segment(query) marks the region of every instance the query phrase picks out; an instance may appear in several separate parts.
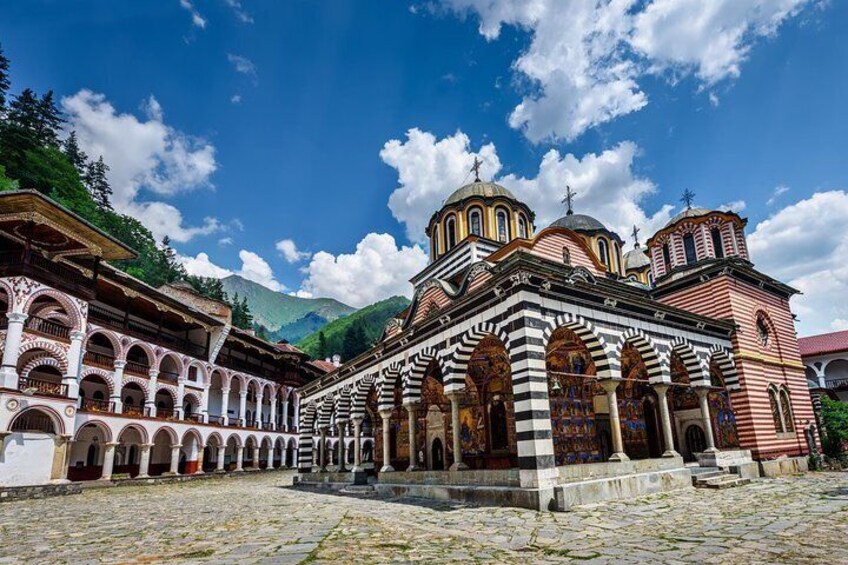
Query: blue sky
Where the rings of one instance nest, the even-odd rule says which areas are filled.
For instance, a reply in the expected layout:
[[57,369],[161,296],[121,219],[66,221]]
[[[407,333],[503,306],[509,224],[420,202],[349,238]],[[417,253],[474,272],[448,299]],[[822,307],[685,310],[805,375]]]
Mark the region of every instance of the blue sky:
[[347,1],[171,0],[140,2],[0,0],[0,42],[12,63],[13,88],[55,89],[89,153],[103,153],[111,166],[118,207],[143,219],[160,235],[168,233],[191,271],[218,276],[236,271],[279,291],[335,297],[356,306],[409,290],[405,282],[426,260],[421,228],[442,199],[463,181],[475,153],[485,157],[484,172],[512,189],[535,208],[541,225],[562,214],[557,200],[567,182],[578,190],[577,210],[593,214],[622,233],[636,222],[647,235],[673,214],[683,188],[694,190],[699,206],[728,205],[748,217],[753,258],[766,272],[797,285],[805,294],[795,304],[803,333],[848,328],[848,311],[839,298],[848,290],[848,274],[840,259],[848,250],[845,148],[848,126],[844,93],[848,87],[848,46],[844,40],[848,5],[810,0],[617,0],[592,9],[587,3],[544,0]]

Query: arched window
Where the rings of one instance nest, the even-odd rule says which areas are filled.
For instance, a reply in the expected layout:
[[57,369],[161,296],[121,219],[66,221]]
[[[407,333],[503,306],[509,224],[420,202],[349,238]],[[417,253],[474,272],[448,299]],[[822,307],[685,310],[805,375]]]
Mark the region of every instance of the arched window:
[[496,213],[498,236],[498,241],[505,243],[509,241],[510,237],[509,222],[507,210],[502,209],[498,209]]
[[89,467],[95,466],[98,460],[98,446],[95,444],[91,444],[87,450],[86,461],[86,466]]
[[671,258],[670,251],[668,243],[664,243],[662,247],[662,251],[663,261],[667,272],[671,271],[672,267],[672,263]]
[[567,247],[563,247],[562,253],[563,255],[563,263],[566,265],[571,265],[570,251]]
[[433,232],[433,236],[431,242],[431,253],[433,260],[438,259],[439,255],[439,225],[435,225]]
[[607,270],[611,270],[609,251],[607,242],[603,239],[598,239],[598,244],[599,256],[600,260],[607,268]]
[[447,218],[445,222],[446,240],[446,250],[452,249],[456,244],[456,221],[455,217],[451,215]]
[[757,331],[758,341],[761,347],[768,347],[770,338],[768,326],[766,322],[761,315],[757,320],[756,327],[757,325]]
[[518,225],[518,233],[519,237],[524,239],[528,238],[527,223],[523,216],[519,216]]
[[688,233],[683,236],[683,241],[686,260],[687,264],[691,264],[697,262],[697,255],[695,242],[693,234]]
[[619,267],[619,263],[620,251],[618,244],[614,242],[613,245],[613,250],[612,263],[615,271],[618,272],[620,271]]
[[710,230],[713,247],[716,258],[724,258],[724,252],[722,239],[721,234],[719,228],[715,227]]
[[785,432],[794,432],[794,424],[790,399],[789,393],[785,386],[780,389],[779,397],[781,412],[781,416]]
[[784,431],[780,406],[776,391],[770,387],[768,391],[770,406],[776,433],[783,433]]
[[468,214],[468,222],[469,226],[470,234],[478,236],[483,236],[482,223],[482,211],[478,208],[472,208]]

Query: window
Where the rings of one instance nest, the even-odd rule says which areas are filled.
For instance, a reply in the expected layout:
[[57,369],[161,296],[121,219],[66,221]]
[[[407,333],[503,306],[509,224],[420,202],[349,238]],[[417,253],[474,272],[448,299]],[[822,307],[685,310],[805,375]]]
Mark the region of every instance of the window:
[[563,257],[563,263],[566,265],[571,265],[570,252],[568,248],[567,247],[563,247],[562,253]]
[[760,346],[764,348],[769,346],[769,332],[768,327],[763,317],[758,317],[756,327],[757,325],[757,329],[758,339]]
[[776,433],[783,433],[784,431],[780,406],[778,398],[775,389],[770,387],[768,391],[770,406]]
[[787,388],[782,387],[779,395],[783,425],[786,432],[794,432],[794,425],[789,394]]
[[773,385],[770,385],[768,391],[771,410],[775,427],[776,433],[794,433],[794,424],[789,391],[785,386],[781,386],[779,389]]
[[431,243],[431,248],[432,246],[431,252],[433,260],[438,259],[439,255],[439,227],[440,226],[436,225],[433,231],[433,235]]
[[456,244],[456,221],[454,216],[449,216],[445,223],[446,239],[446,249],[449,250],[453,248]]
[[672,269],[672,265],[669,247],[668,243],[664,243],[662,247],[662,252],[664,264],[667,272]]
[[600,260],[607,268],[607,270],[611,270],[610,260],[608,246],[606,240],[602,239],[598,239],[598,244],[599,256]]
[[693,234],[688,233],[684,235],[683,240],[685,255],[687,264],[691,264],[696,262],[697,260],[696,246]]
[[612,261],[615,266],[615,269],[618,273],[619,269],[619,262],[620,252],[619,247],[617,243],[613,243],[613,252]]
[[498,241],[504,243],[508,242],[510,238],[508,214],[506,210],[500,209],[496,213],[498,236]]
[[481,236],[483,235],[482,226],[482,216],[481,212],[479,208],[473,208],[469,213],[469,226],[471,235]]
[[711,237],[715,255],[716,258],[724,258],[724,252],[722,239],[721,234],[719,228],[711,228]]
[[526,239],[528,235],[527,228],[527,224],[525,218],[522,216],[520,216],[518,222],[518,227],[519,237]]

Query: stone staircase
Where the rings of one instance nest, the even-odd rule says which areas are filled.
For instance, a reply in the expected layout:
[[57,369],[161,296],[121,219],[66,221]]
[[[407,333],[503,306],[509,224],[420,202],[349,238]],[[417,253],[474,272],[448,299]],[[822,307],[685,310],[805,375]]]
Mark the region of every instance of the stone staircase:
[[751,483],[750,479],[741,477],[738,473],[718,467],[711,467],[689,466],[693,485],[697,488],[722,489],[741,486]]

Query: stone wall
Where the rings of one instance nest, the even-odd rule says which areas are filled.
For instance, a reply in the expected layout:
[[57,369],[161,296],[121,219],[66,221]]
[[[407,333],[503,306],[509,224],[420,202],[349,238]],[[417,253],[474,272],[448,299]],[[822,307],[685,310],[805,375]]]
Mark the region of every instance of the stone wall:
[[0,502],[5,502],[17,500],[33,499],[82,493],[82,489],[81,485],[77,483],[66,483],[64,484],[53,484],[13,487],[3,488],[0,492]]

